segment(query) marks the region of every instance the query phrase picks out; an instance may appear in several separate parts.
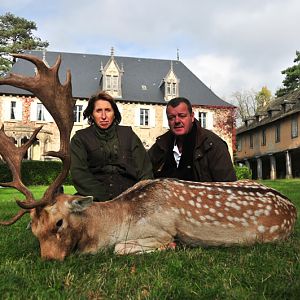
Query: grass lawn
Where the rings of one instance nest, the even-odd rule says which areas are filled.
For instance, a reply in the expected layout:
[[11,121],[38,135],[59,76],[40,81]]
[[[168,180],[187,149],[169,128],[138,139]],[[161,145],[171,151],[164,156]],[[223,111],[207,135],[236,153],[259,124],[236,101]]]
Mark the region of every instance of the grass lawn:
[[[299,299],[300,293],[300,223],[297,219],[295,232],[288,241],[266,245],[258,245],[247,247],[181,249],[133,256],[116,256],[110,251],[98,253],[97,255],[85,255],[73,254],[63,262],[43,261],[40,258],[38,241],[26,227],[30,217],[26,215],[14,225],[7,227],[0,227],[0,299],[273,299]],[[264,184],[277,189],[291,199],[298,209],[298,219],[300,208],[300,179],[288,180],[263,181]],[[0,201],[1,219],[7,218],[17,211],[17,207],[13,200],[19,196],[13,189],[0,189]],[[32,187],[34,193],[38,198],[43,192],[45,187]],[[73,187],[65,187],[65,193],[73,193]]]

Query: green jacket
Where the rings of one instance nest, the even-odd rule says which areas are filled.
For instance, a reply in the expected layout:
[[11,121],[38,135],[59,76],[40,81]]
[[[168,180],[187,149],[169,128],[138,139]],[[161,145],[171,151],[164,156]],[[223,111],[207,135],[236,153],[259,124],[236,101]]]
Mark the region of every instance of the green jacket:
[[103,201],[111,199],[117,196],[125,190],[141,180],[153,178],[152,169],[152,165],[145,149],[142,143],[131,127],[116,125],[112,125],[109,129],[103,130],[94,125],[76,132],[71,141],[71,176],[75,187],[78,193],[82,195],[92,195],[96,201]]

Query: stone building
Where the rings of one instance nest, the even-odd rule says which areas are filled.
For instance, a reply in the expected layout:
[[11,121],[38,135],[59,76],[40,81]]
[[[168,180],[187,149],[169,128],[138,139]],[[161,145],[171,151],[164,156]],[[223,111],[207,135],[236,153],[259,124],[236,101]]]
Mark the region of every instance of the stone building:
[[300,88],[288,95],[275,99],[269,106],[252,117],[244,120],[245,125],[237,129],[237,143],[236,162],[246,164],[252,171],[254,179],[268,179],[285,178],[300,177],[300,137],[299,133],[300,115]]
[[[207,128],[219,134],[227,143],[231,154],[233,153],[233,147],[235,139],[235,107],[219,98],[178,59],[174,61],[169,60],[115,56],[113,48],[109,56],[99,55],[35,51],[25,52],[42,58],[46,65],[52,66],[60,54],[62,58],[62,62],[59,73],[60,81],[64,82],[67,69],[71,69],[73,97],[76,101],[74,112],[74,124],[73,133],[77,130],[89,126],[83,118],[83,112],[87,104],[88,98],[100,90],[106,90],[115,98],[121,113],[123,125],[130,125],[140,138],[147,149],[154,143],[157,136],[165,132],[168,128],[165,111],[167,102],[174,97],[181,96],[188,98],[191,102],[196,116],[201,122],[202,126]],[[43,160],[48,158],[41,155],[46,151],[59,149],[59,134],[51,116],[40,101],[28,91],[5,85],[0,86],[0,123],[4,124],[6,133],[13,137],[17,145],[21,145],[29,138],[35,127],[43,125],[43,129],[38,135],[38,141],[29,149],[26,159],[32,159]],[[13,67],[12,72],[28,76],[34,76],[36,71],[33,64],[19,58]]]

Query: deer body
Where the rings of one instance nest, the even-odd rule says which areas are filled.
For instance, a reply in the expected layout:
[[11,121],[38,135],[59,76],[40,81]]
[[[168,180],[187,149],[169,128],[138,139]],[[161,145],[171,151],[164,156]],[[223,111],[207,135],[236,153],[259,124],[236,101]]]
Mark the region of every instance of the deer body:
[[[146,252],[158,249],[165,249],[174,239],[189,246],[214,246],[247,245],[257,242],[267,243],[287,238],[292,232],[296,219],[296,210],[293,204],[281,194],[260,184],[250,181],[246,181],[219,183],[199,183],[168,179],[158,179],[142,181],[113,200],[106,202],[92,202],[92,197],[84,197],[60,195],[52,208],[46,207],[39,217],[33,212],[32,217],[32,230],[40,242],[42,258],[51,259],[63,259],[75,249],[83,253],[94,253],[104,248],[115,247],[115,252],[119,254]],[[61,226],[57,228],[58,220],[62,220]],[[51,243],[45,242],[50,239]],[[44,235],[46,239],[40,238]]]

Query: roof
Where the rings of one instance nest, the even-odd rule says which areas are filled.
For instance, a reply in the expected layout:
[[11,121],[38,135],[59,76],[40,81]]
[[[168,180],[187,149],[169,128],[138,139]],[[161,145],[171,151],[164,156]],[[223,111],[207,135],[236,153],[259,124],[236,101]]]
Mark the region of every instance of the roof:
[[[247,118],[248,120],[252,121],[248,126],[244,125],[237,129],[237,135],[245,132],[250,131],[256,128],[264,126],[268,124],[287,117],[293,114],[300,112],[300,88],[288,94],[281,97],[275,99],[266,107],[262,110],[258,112],[255,116]],[[260,117],[258,122],[256,117]]]
[[[160,86],[162,81],[171,69],[171,60],[129,57],[113,56],[118,65],[124,69],[124,73],[122,79],[122,97],[120,101],[124,100],[136,102],[165,104],[163,91]],[[63,83],[66,77],[66,70],[70,68],[72,76],[72,81],[73,97],[86,99],[95,93],[100,89],[101,71],[101,65],[105,66],[111,56],[60,52],[49,52],[45,52],[45,61],[51,66],[54,64],[58,56],[61,55],[62,61],[59,73],[60,80]],[[224,101],[215,94],[180,61],[172,61],[173,69],[180,81],[179,86],[179,96],[185,97],[189,99],[193,105],[225,106],[232,107],[232,105]],[[29,76],[33,76],[35,67],[32,63],[22,59],[18,59],[10,72]],[[0,94],[19,95],[28,95],[31,93],[21,89],[6,85],[0,85]],[[24,52],[43,58],[43,52],[36,50]]]

